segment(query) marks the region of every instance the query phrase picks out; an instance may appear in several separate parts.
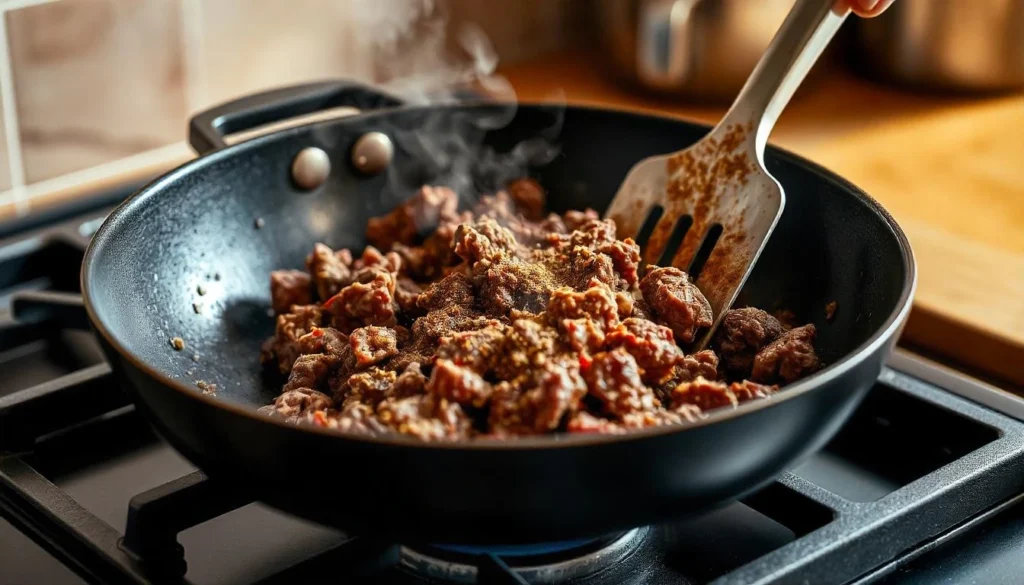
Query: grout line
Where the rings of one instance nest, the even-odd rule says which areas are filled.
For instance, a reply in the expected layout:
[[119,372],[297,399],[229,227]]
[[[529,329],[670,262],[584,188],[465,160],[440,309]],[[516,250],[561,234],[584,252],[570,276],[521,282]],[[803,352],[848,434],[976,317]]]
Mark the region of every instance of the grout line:
[[52,3],[57,0],[0,0],[0,12],[5,10],[10,11],[42,4]]
[[[0,9],[0,107],[3,111],[3,120],[7,153],[8,170],[11,183],[11,197],[14,202],[16,215],[21,217],[27,214],[29,210],[25,185],[25,173],[17,110],[16,98],[10,54],[10,46],[7,28],[6,11]],[[0,7],[6,8],[13,3],[9,2]]]
[[9,170],[11,182],[16,194],[19,188],[24,186],[25,180],[20,139],[15,91],[11,64],[7,31],[7,21],[4,13],[0,10],[0,107],[3,111],[3,120],[6,138],[6,142]]
[[24,188],[27,201],[67,188],[80,187],[84,184],[111,178],[147,167],[165,166],[172,163],[180,163],[195,156],[186,143],[182,141],[134,155],[36,183]]
[[183,0],[181,5],[182,29],[181,40],[184,69],[187,114],[190,116],[201,109],[207,107],[208,87],[207,88],[208,73],[204,57],[206,48],[204,43],[202,9],[201,0]]

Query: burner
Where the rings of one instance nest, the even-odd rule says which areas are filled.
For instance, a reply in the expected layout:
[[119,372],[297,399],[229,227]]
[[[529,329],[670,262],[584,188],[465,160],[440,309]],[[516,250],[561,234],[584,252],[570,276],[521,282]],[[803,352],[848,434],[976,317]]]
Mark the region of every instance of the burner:
[[587,577],[619,563],[628,557],[642,544],[650,529],[644,527],[600,538],[527,545],[486,547],[447,545],[433,545],[415,548],[403,545],[400,550],[400,564],[402,568],[420,577],[454,583],[477,583],[481,562],[504,564],[531,584],[554,584]]

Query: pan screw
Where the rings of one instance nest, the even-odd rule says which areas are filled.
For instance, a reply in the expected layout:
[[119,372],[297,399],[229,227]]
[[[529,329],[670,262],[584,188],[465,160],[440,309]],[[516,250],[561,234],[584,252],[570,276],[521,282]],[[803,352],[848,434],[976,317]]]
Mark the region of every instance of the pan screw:
[[357,170],[366,175],[376,175],[384,171],[392,160],[394,152],[392,141],[386,134],[379,132],[369,132],[360,137],[353,146],[351,157],[352,163]]
[[329,176],[331,167],[329,156],[322,149],[315,147],[308,147],[301,150],[294,159],[291,169],[293,179],[300,188],[306,190],[312,190],[322,185]]

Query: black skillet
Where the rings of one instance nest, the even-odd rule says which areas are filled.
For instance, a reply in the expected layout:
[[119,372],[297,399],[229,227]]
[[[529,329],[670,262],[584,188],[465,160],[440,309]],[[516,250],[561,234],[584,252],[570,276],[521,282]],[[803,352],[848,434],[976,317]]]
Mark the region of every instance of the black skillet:
[[[109,216],[90,245],[83,268],[84,300],[108,358],[141,409],[167,440],[212,477],[237,482],[274,507],[348,531],[414,541],[485,544],[559,540],[594,535],[698,512],[750,493],[825,444],[873,384],[909,312],[916,270],[907,239],[888,213],[859,189],[821,167],[779,149],[768,148],[766,166],[786,188],[788,201],[782,218],[739,301],[767,308],[786,307],[819,327],[818,349],[829,367],[766,400],[716,412],[696,425],[645,430],[622,436],[552,436],[503,442],[422,443],[400,435],[368,438],[285,424],[256,413],[280,388],[260,374],[259,344],[270,334],[268,272],[281,267],[299,267],[315,242],[360,249],[367,218],[386,212],[423,182],[457,183],[465,193],[469,177],[479,189],[525,169],[549,189],[552,209],[605,208],[630,166],[649,155],[679,150],[703,136],[708,127],[672,119],[584,107],[469,105],[411,107],[352,83],[332,82],[287,88],[241,99],[193,118],[189,140],[201,156],[144,187]],[[229,147],[221,136],[292,116],[344,105],[361,108],[361,115],[286,129]],[[361,135],[381,131],[397,142],[394,158],[385,173],[369,177],[354,171],[349,152]],[[290,170],[295,154],[312,145],[327,151],[333,168],[324,185],[307,192],[294,184]],[[833,300],[839,306],[833,323],[825,322],[825,306]],[[204,395],[195,384],[201,380],[217,386],[216,396]],[[186,342],[184,351],[175,351],[167,341],[176,335]],[[476,139],[494,151],[484,157]]]

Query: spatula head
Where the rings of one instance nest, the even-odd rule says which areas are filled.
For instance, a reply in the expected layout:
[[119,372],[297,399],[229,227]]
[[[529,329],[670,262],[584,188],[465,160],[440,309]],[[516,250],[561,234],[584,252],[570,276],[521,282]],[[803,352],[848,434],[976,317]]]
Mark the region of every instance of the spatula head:
[[748,134],[751,126],[734,124],[718,128],[692,147],[674,154],[645,159],[631,169],[605,215],[617,222],[620,236],[633,236],[641,247],[645,263],[674,266],[688,272],[711,304],[715,319],[712,327],[694,347],[703,348],[726,310],[732,305],[783,210],[785,197],[782,187],[765,169]]

